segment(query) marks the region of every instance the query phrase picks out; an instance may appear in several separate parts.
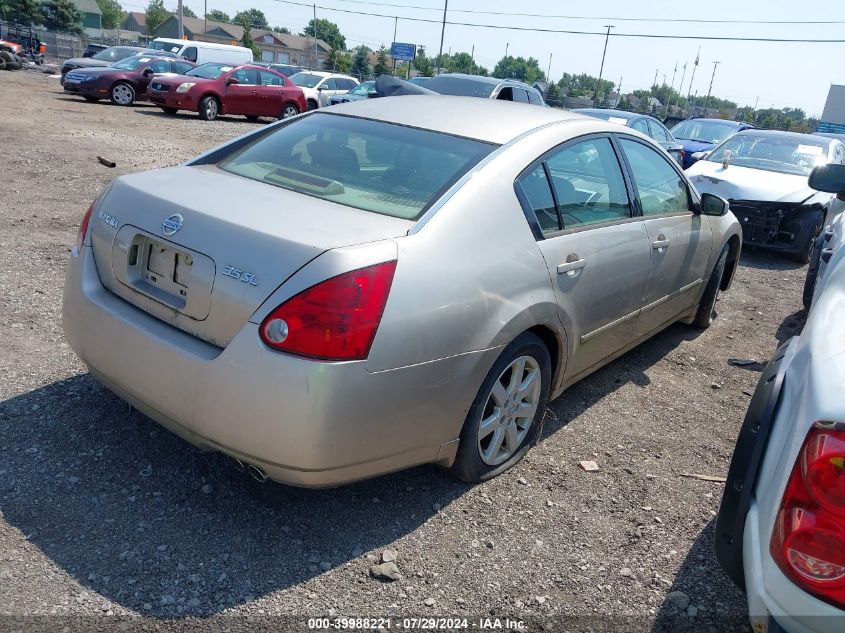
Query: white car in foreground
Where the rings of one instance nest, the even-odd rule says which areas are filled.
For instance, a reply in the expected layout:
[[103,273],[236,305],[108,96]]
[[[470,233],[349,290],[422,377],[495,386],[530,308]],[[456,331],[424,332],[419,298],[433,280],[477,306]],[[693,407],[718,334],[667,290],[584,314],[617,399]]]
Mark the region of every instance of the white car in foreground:
[[[717,557],[731,578],[746,590],[751,621],[754,632],[828,633],[845,631],[845,242],[841,214],[824,233],[811,310],[802,333],[781,346],[762,374],[739,435],[717,521],[715,543]],[[814,169],[810,177],[811,188],[838,194],[839,200],[845,200],[845,165],[828,165]]]
[[343,94],[359,85],[359,81],[353,77],[345,75],[326,72],[306,70],[290,76],[290,80],[296,85],[302,89],[308,105],[308,109],[312,110],[329,105],[332,96]]

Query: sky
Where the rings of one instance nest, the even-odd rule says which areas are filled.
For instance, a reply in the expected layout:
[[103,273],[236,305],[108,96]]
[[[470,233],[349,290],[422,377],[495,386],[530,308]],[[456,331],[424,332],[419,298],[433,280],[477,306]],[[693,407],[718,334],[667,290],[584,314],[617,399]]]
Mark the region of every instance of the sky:
[[[845,43],[742,42],[703,40],[701,36],[845,40],[845,2],[838,0],[709,0],[705,3],[675,0],[572,2],[561,0],[448,0],[447,21],[526,28],[526,31],[446,24],[443,52],[474,51],[476,61],[491,70],[504,54],[537,58],[544,73],[550,66],[550,78],[557,81],[563,73],[599,75],[605,36],[538,32],[536,28],[598,32],[613,24],[613,32],[690,36],[694,39],[657,39],[610,37],[602,76],[618,84],[621,77],[623,93],[650,87],[657,73],[657,81],[680,86],[684,63],[688,64],[681,93],[687,94],[698,48],[701,54],[691,93],[706,96],[715,62],[719,60],[713,84],[713,95],[758,108],[801,107],[808,116],[820,115],[831,83],[845,84]],[[393,41],[394,17],[378,17],[340,12],[334,9],[398,16],[396,41],[424,45],[429,56],[438,53],[444,0],[317,0],[317,16],[337,23],[351,48],[362,43],[374,49]],[[277,0],[206,0],[208,9],[220,9],[231,15],[250,6],[263,10],[271,25],[284,26],[299,33],[313,16],[313,7],[298,6]],[[683,20],[816,21],[820,24],[795,24],[655,22],[653,18]],[[486,12],[525,13],[567,17],[542,17],[464,13],[459,10]],[[203,0],[183,0],[198,15],[204,14]],[[142,10],[147,0],[130,0],[134,4],[122,3],[127,10]],[[404,18],[424,18],[437,23],[415,22]],[[164,0],[167,7],[175,6],[177,0]]]

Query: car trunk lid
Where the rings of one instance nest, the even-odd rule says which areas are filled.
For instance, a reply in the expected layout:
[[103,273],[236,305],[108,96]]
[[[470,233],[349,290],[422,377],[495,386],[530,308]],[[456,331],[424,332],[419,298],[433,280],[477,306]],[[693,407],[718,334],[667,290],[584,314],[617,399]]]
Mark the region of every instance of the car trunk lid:
[[224,172],[213,165],[177,167],[121,177],[113,184],[92,218],[91,240],[101,281],[109,290],[156,317],[217,346],[224,348],[266,298],[291,275],[326,250],[405,235],[413,222],[350,208]]

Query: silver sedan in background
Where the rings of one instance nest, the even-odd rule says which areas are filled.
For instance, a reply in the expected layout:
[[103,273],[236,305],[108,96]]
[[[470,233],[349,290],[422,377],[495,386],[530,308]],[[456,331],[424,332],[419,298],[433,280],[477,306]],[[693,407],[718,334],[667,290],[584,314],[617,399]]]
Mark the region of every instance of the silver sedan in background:
[[547,402],[576,381],[678,320],[704,328],[712,322],[717,293],[730,287],[741,247],[741,229],[722,198],[698,194],[674,160],[654,142],[635,131],[560,110],[471,98],[407,96],[357,101],[284,121],[236,139],[181,166],[119,177],[85,214],[67,272],[63,309],[66,338],[97,379],[141,411],[194,444],[232,456],[258,477],[304,486],[332,486],[432,461],[449,468],[466,481],[483,481],[516,464],[540,435]]

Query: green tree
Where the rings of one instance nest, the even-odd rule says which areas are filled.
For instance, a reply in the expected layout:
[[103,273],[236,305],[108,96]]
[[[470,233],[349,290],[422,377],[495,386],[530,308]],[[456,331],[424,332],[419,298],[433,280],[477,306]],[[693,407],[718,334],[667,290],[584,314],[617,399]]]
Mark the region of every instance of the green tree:
[[40,24],[43,20],[40,3],[35,0],[6,0],[4,15],[6,19],[12,22],[28,25],[31,24]]
[[149,34],[154,34],[160,25],[170,17],[169,11],[165,8],[163,0],[150,0],[145,12],[146,26]]
[[369,50],[367,47],[362,45],[357,48],[353,57],[349,72],[360,79],[371,74],[368,59],[368,54]]
[[268,28],[268,21],[265,15],[261,10],[254,8],[250,8],[250,9],[236,13],[233,19],[233,22],[239,24],[243,24],[243,19],[248,18],[252,27],[263,29]]
[[62,31],[74,33],[82,33],[82,15],[71,0],[49,0],[42,5],[43,16],[43,23],[49,30]]
[[102,27],[105,29],[113,29],[118,27],[124,19],[125,14],[120,4],[115,0],[96,0],[98,6],[102,15]]
[[545,95],[545,100],[549,105],[556,106],[560,106],[562,103],[560,86],[556,83],[550,82],[547,87]]
[[526,83],[531,84],[537,81],[545,81],[545,75],[539,67],[539,61],[531,56],[527,59],[521,57],[505,56],[498,62],[493,71],[493,75],[497,77],[517,79]]
[[261,55],[261,51],[255,43],[252,37],[251,32],[252,25],[248,15],[240,15],[240,22],[237,15],[235,21],[240,23],[243,28],[244,32],[241,42],[241,45],[252,50],[254,59],[258,59]]
[[229,15],[225,12],[221,10],[213,9],[207,13],[205,17],[209,20],[212,20],[220,22],[229,23],[231,20]]
[[328,43],[330,47],[340,50],[346,50],[346,41],[336,24],[326,19],[317,19],[316,36],[315,34],[314,21],[312,18],[308,24],[300,35],[311,37],[315,37]]
[[290,34],[291,32],[287,27],[283,27],[275,26],[271,29],[275,32],[283,34]]
[[[183,17],[197,18],[197,14],[189,7],[183,2],[182,11]],[[175,15],[178,13],[178,4],[171,13]]]
[[446,66],[446,67],[449,72],[470,74],[481,74],[479,71],[481,67],[477,64],[475,62],[470,54],[465,52],[461,52],[451,55]]
[[377,62],[373,70],[373,74],[377,77],[381,75],[390,73],[391,67],[387,49],[382,45],[377,52]]

